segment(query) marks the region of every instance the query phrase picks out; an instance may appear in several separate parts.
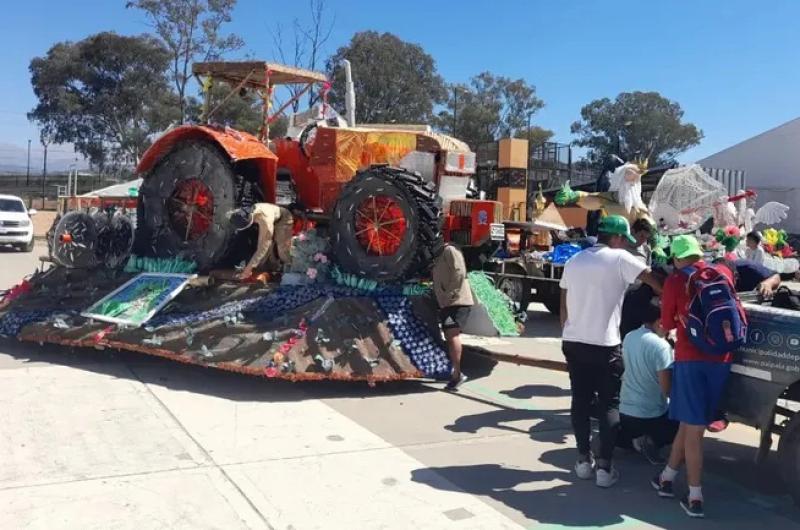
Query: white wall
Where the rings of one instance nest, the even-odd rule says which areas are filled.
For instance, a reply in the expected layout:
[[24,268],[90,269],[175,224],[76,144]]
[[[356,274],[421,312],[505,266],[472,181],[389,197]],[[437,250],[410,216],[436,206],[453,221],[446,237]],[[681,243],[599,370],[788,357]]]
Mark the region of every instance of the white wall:
[[758,192],[757,206],[770,201],[778,201],[790,206],[789,218],[780,226],[791,233],[800,233],[800,117],[701,160],[697,162],[704,167],[731,169],[741,169],[745,171],[747,187]]

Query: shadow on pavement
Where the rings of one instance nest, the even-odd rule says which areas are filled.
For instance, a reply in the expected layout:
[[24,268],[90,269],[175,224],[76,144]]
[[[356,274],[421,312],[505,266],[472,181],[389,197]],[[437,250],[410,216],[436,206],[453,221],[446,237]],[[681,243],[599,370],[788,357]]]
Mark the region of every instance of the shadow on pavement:
[[499,392],[513,399],[530,399],[534,397],[567,397],[571,395],[570,389],[552,385],[532,384],[518,387],[512,390],[504,390]]
[[[736,483],[730,468],[710,469],[711,477],[706,481],[707,519],[702,523],[689,520],[680,508],[677,500],[661,499],[656,496],[648,482],[659,469],[648,464],[638,455],[622,451],[616,461],[622,473],[619,484],[608,490],[596,487],[593,481],[581,481],[572,471],[575,453],[571,447],[543,452],[540,462],[551,469],[538,471],[506,467],[496,464],[485,464],[422,468],[412,471],[411,480],[439,489],[465,492],[486,497],[502,504],[529,520],[558,525],[582,527],[600,527],[617,524],[634,525],[644,523],[664,528],[685,528],[696,523],[705,528],[754,528],[765,524],[787,528],[787,523],[800,523],[800,513],[787,499],[779,497],[765,499],[761,490],[755,493]],[[677,492],[684,491],[685,485],[677,484]]]
[[[482,429],[494,429],[509,432],[529,435],[533,440],[550,442],[562,444],[566,443],[570,427],[569,410],[540,410],[518,409],[495,403],[490,403],[496,410],[458,417],[453,423],[443,427],[449,431],[459,433],[471,433],[476,434]],[[539,420],[528,429],[521,428],[512,424],[519,422],[526,422]],[[469,399],[485,401],[465,394],[460,396]]]
[[15,363],[67,366],[95,373],[133,380],[170,389],[196,393],[237,401],[259,401],[278,402],[316,399],[358,397],[363,398],[420,393],[438,392],[438,389],[423,385],[421,381],[411,380],[378,383],[372,388],[365,382],[318,381],[291,382],[282,380],[272,380],[175,362],[143,354],[113,350],[96,350],[88,348],[71,348],[52,345],[39,346],[14,340],[0,339],[0,351],[12,357]]

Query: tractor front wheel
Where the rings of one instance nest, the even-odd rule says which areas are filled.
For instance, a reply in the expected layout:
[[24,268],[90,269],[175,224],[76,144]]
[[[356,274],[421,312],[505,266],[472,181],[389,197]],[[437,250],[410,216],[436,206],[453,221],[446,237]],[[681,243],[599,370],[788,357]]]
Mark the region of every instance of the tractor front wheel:
[[429,270],[434,259],[443,249],[441,200],[432,184],[425,181],[421,176],[402,169],[379,166],[360,172],[344,187],[334,209],[330,228],[333,257],[336,263],[346,272],[377,280],[400,281],[410,277],[425,275]]
[[204,271],[214,267],[228,264],[230,253],[240,236],[227,219],[228,212],[237,207],[236,187],[237,177],[231,162],[215,145],[200,141],[186,141],[176,145],[144,178],[139,195],[135,251],[139,255],[157,257],[178,257],[196,262],[199,270]]

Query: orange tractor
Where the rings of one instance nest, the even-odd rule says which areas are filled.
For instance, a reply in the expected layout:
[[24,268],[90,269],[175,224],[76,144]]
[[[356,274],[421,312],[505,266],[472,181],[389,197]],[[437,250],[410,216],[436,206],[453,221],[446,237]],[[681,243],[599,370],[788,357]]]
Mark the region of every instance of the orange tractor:
[[[333,260],[347,272],[374,279],[399,280],[426,273],[446,238],[472,246],[488,241],[493,227],[497,239],[498,203],[465,199],[466,188],[475,170],[475,156],[463,142],[430,131],[427,126],[377,125],[354,126],[352,83],[348,82],[348,121],[340,117],[327,105],[328,80],[320,73],[265,62],[220,62],[193,64],[193,73],[207,90],[214,81],[223,81],[232,88],[227,97],[244,90],[257,92],[263,99],[263,125],[258,137],[211,123],[215,110],[204,106],[203,125],[183,125],[163,134],[144,155],[136,171],[144,177],[139,196],[135,250],[138,255],[161,257],[177,256],[195,261],[201,271],[234,263],[253,250],[253,233],[237,233],[227,220],[228,211],[257,201],[287,205],[293,212],[327,225]],[[268,140],[270,124],[290,106],[292,99],[274,111],[271,107],[276,85],[295,85],[294,100],[318,88],[321,102],[306,113],[291,115],[286,137]],[[443,200],[455,214],[442,215]]]

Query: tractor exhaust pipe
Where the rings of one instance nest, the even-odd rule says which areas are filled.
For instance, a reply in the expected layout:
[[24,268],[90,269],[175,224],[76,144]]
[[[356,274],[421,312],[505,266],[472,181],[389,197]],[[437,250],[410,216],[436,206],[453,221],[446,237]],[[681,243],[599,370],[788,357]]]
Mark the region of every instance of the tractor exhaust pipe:
[[345,104],[346,110],[346,117],[349,127],[355,127],[355,103],[356,105],[354,86],[352,78],[351,65],[350,61],[346,59],[342,61],[345,70],[346,84]]

